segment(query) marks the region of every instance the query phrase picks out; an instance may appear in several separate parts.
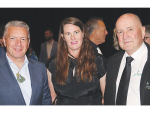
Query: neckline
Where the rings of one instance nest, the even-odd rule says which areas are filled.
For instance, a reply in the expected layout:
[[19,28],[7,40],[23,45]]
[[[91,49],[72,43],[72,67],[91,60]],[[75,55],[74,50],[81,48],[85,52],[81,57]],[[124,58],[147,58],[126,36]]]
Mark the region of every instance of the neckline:
[[76,58],[68,52],[68,53],[70,56],[69,57],[73,59],[78,59]]

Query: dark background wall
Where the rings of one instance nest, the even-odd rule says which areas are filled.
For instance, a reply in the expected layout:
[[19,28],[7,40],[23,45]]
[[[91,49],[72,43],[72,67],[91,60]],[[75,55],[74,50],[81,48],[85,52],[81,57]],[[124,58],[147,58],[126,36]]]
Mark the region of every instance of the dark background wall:
[[90,17],[102,17],[106,25],[107,31],[108,29],[108,34],[106,37],[106,42],[98,46],[101,48],[101,49],[103,53],[106,58],[110,56],[115,53],[115,50],[112,45],[113,45],[113,30],[115,26],[115,23],[118,17],[125,13],[133,13],[139,16],[143,24],[143,25],[150,24],[150,8],[0,8],[0,24],[5,24],[9,21],[14,20],[21,20],[25,22],[29,25],[31,38],[32,47],[39,56],[40,48],[40,44],[44,42],[45,41],[44,36],[44,30],[49,27],[51,27],[53,29],[54,33],[54,38],[57,42],[58,36],[60,22],[65,18],[71,16],[79,18],[84,24]]

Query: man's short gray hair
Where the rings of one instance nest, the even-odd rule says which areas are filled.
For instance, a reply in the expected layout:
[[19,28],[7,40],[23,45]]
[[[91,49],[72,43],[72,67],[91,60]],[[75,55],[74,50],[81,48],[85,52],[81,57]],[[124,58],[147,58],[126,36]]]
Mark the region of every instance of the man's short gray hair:
[[28,33],[28,39],[30,39],[30,36],[29,27],[26,23],[22,21],[15,20],[13,21],[8,22],[5,26],[4,33],[4,38],[6,36],[8,28],[11,26],[14,27],[22,27],[27,29]]
[[86,32],[88,37],[91,35],[94,30],[95,29],[99,29],[99,21],[103,21],[104,20],[100,17],[93,17],[91,18],[86,22],[85,26]]

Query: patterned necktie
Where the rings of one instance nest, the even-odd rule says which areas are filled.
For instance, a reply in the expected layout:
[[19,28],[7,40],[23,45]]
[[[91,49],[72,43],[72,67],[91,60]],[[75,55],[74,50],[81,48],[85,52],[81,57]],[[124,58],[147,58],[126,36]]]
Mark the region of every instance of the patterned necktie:
[[120,82],[117,95],[116,104],[117,105],[126,105],[127,96],[129,83],[130,79],[131,71],[131,63],[133,60],[133,58],[131,57],[126,57],[126,63],[122,76],[120,80]]

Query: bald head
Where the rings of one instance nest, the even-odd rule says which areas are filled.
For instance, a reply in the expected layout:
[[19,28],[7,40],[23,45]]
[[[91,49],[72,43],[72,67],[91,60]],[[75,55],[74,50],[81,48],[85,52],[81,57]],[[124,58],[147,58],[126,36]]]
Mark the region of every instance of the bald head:
[[145,34],[145,27],[142,27],[142,24],[140,19],[137,15],[129,13],[125,14],[123,14],[123,15],[119,17],[116,23],[116,31],[120,47],[124,50],[130,55],[131,55],[138,50],[141,46],[142,45]]
[[140,18],[136,15],[131,13],[128,13],[121,15],[118,19],[116,23],[116,27],[118,23],[119,24],[124,21],[129,20],[133,22],[135,23],[133,24],[135,24],[139,27],[140,27],[141,29],[142,25]]

